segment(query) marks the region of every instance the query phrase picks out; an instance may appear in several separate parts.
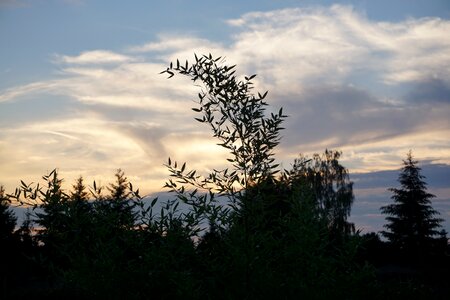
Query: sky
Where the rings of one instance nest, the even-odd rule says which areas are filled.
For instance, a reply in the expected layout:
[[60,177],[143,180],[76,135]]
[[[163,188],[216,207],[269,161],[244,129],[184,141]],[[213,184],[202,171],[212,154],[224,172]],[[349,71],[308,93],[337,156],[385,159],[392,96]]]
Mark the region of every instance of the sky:
[[56,167],[69,187],[80,174],[89,182],[106,183],[112,181],[115,170],[121,167],[133,183],[144,193],[159,193],[169,174],[164,164],[169,156],[203,173],[225,166],[227,153],[216,145],[209,129],[194,121],[195,113],[190,108],[194,106],[198,89],[187,78],[175,77],[169,80],[159,74],[172,60],[193,60],[194,53],[225,57],[225,64],[237,64],[238,76],[256,74],[255,87],[257,91],[269,91],[267,100],[272,110],[282,107],[288,116],[275,157],[288,170],[299,153],[309,154],[335,148],[343,152],[342,164],[348,168],[355,183],[355,200],[352,217],[359,227],[368,231],[381,229],[383,219],[378,208],[390,201],[387,187],[394,187],[401,164],[410,148],[423,167],[431,191],[437,196],[433,203],[445,220],[445,227],[450,231],[450,75],[450,2],[446,0],[314,1],[275,0],[243,1],[188,1],[0,0],[0,183],[11,193],[21,182],[35,182]]

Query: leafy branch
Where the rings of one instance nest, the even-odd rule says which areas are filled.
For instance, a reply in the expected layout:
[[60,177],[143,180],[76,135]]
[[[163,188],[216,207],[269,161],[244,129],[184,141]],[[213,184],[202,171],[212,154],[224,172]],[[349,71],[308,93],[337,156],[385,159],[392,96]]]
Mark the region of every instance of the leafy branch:
[[197,107],[191,108],[201,116],[196,118],[198,122],[207,123],[213,132],[213,136],[219,139],[218,145],[227,149],[232,157],[227,159],[232,165],[232,169],[216,170],[204,178],[197,175],[195,169],[185,173],[185,163],[180,167],[176,163],[172,164],[170,158],[167,166],[173,178],[165,185],[180,194],[184,194],[184,186],[178,190],[176,183],[185,184],[197,189],[201,189],[211,192],[217,192],[232,199],[239,198],[242,191],[272,176],[278,172],[273,150],[279,144],[280,138],[281,124],[286,117],[281,109],[276,113],[266,117],[265,112],[267,104],[264,100],[268,92],[252,94],[254,75],[246,77],[242,80],[238,80],[235,75],[235,65],[229,66],[223,64],[224,60],[220,57],[214,58],[210,54],[199,57],[195,54],[195,62],[191,64],[187,61],[183,64],[178,60],[174,63],[170,63],[167,69],[161,72],[168,74],[170,79],[176,73],[190,77],[192,81],[201,83],[201,90],[198,95]]

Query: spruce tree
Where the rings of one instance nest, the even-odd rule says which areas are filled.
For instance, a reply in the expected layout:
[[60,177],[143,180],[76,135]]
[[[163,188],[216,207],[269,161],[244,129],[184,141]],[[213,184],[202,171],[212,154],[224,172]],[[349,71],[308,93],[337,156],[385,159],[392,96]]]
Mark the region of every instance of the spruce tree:
[[414,160],[411,151],[407,155],[407,156],[398,178],[401,187],[388,189],[394,194],[390,198],[395,202],[381,208],[382,213],[387,215],[386,219],[389,223],[383,226],[388,230],[381,232],[394,247],[408,254],[427,254],[438,239],[440,231],[442,219],[436,217],[439,213],[431,206],[431,199],[436,196],[427,192],[427,183],[424,181],[425,177],[420,174],[421,168],[417,167],[418,161]]
[[115,174],[116,181],[110,184],[107,188],[110,194],[102,200],[103,199],[98,199],[97,204],[97,212],[100,212],[106,223],[118,227],[116,228],[131,229],[135,224],[136,214],[133,210],[136,204],[133,200],[135,200],[136,192],[133,192],[132,185],[121,169],[118,169]]
[[69,197],[70,198],[69,203],[70,216],[73,220],[77,222],[82,221],[86,221],[82,219],[88,218],[91,211],[91,205],[88,200],[89,200],[89,195],[86,186],[84,185],[84,181],[82,176],[77,178],[76,183],[72,186],[72,190]]

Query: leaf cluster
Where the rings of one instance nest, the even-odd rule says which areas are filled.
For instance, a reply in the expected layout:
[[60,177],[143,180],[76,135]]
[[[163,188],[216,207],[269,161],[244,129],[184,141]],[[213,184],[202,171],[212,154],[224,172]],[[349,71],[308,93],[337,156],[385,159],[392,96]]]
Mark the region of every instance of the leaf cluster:
[[201,90],[198,95],[197,107],[192,109],[201,115],[196,121],[208,124],[214,135],[219,141],[218,145],[227,149],[232,156],[227,160],[232,164],[233,172],[219,171],[209,177],[210,183],[215,185],[219,192],[228,192],[234,195],[237,183],[239,188],[246,188],[250,182],[257,183],[277,172],[273,150],[279,144],[282,121],[286,118],[281,107],[277,113],[266,116],[265,113],[267,104],[264,100],[268,92],[252,94],[254,74],[239,81],[235,75],[235,65],[231,66],[224,65],[222,57],[214,58],[210,54],[199,57],[195,56],[195,62],[191,64],[187,61],[184,65],[177,60],[175,64],[171,63],[163,73],[169,74],[169,79],[176,73],[189,77],[193,82],[201,84]]

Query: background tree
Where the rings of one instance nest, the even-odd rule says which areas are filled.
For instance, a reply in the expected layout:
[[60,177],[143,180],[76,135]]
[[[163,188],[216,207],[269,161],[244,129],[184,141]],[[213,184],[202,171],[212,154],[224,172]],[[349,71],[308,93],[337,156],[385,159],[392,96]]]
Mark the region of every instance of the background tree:
[[353,189],[353,182],[350,181],[347,169],[339,163],[339,159],[343,152],[327,150],[322,154],[314,154],[311,159],[302,155],[295,161],[291,171],[289,173],[291,180],[301,182],[303,186],[311,190],[314,201],[317,217],[326,224],[330,231],[335,235],[347,235],[354,232],[354,225],[346,220],[350,215],[354,198]]
[[72,186],[72,190],[70,193],[70,198],[75,204],[75,206],[84,206],[86,205],[88,200],[89,200],[89,194],[85,185],[84,186],[84,181],[82,176],[81,175],[78,179],[77,177],[76,183]]
[[33,222],[31,218],[31,213],[29,207],[25,213],[25,217],[21,225],[14,233],[17,237],[25,254],[27,254],[29,258],[30,257],[32,253],[38,245],[37,244],[34,237],[33,236]]
[[73,237],[78,238],[84,234],[81,231],[89,229],[85,227],[91,226],[93,214],[93,207],[92,202],[89,202],[89,194],[86,187],[82,176],[80,176],[72,186],[72,189],[69,194],[68,209],[68,215],[71,223],[71,227],[74,229],[74,233],[77,232]]
[[417,166],[418,161],[414,160],[411,151],[407,155],[407,156],[398,178],[401,187],[388,189],[394,194],[390,198],[395,202],[381,208],[382,213],[387,215],[386,219],[388,222],[384,227],[388,229],[382,233],[394,247],[404,252],[411,254],[421,254],[429,252],[437,237],[440,233],[442,219],[434,217],[439,214],[431,205],[431,199],[436,196],[427,192],[427,186],[424,176],[420,174],[421,169]]
[[17,220],[13,212],[10,208],[10,199],[6,196],[5,191],[3,186],[0,186],[0,241],[1,245],[11,238],[15,228]]
[[125,175],[124,171],[118,169],[115,174],[115,182],[110,184],[107,188],[109,192],[108,196],[104,197],[100,195],[96,198],[96,208],[98,217],[106,219],[102,222],[108,221],[110,227],[126,229],[132,228],[135,224],[137,214],[134,210],[136,204],[135,200],[139,198],[139,191],[133,191],[133,187]]
[[3,186],[0,186],[0,249],[2,253],[2,257],[0,271],[0,298],[6,294],[6,289],[10,281],[11,273],[14,269],[15,265],[13,262],[17,255],[15,255],[16,250],[15,239],[13,234],[16,224],[16,218],[14,214],[10,208],[10,200],[5,194]]
[[37,240],[45,245],[45,250],[48,251],[48,256],[56,259],[61,259],[61,253],[58,248],[67,241],[67,234],[69,231],[69,224],[68,220],[69,210],[68,202],[70,201],[69,197],[62,188],[62,184],[63,180],[59,178],[56,168],[48,174],[42,177],[47,185],[42,186],[38,184],[35,187],[31,184],[28,185],[22,182],[22,187],[17,196],[17,199],[23,191],[24,203],[33,207],[33,211],[34,217],[33,221],[37,224],[38,229],[36,235]]

